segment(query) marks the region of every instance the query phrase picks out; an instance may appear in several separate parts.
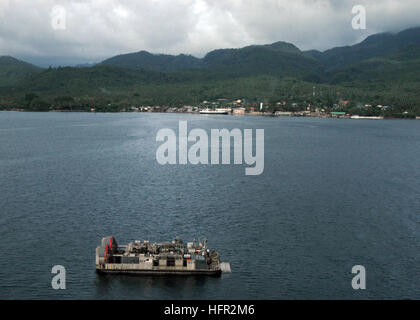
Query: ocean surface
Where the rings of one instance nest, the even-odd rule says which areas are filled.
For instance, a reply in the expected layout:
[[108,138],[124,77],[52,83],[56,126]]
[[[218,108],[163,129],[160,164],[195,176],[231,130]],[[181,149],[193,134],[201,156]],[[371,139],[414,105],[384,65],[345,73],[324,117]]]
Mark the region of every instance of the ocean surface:
[[[365,120],[215,116],[177,114],[25,113],[0,111],[0,299],[391,299],[420,299],[420,121],[398,120]],[[217,249],[223,260],[231,263],[232,273],[217,278],[100,276],[95,273],[95,249],[102,237],[113,234],[120,244],[135,240],[165,241],[180,237],[187,241],[206,238],[210,247]],[[187,120],[189,129],[265,129],[265,170],[261,176],[245,176],[245,165],[159,165],[156,160],[156,133],[163,128],[178,129],[178,120]],[[53,265],[63,265],[66,269],[66,290],[54,290],[51,286]],[[363,265],[366,269],[366,290],[352,290],[353,265]]]

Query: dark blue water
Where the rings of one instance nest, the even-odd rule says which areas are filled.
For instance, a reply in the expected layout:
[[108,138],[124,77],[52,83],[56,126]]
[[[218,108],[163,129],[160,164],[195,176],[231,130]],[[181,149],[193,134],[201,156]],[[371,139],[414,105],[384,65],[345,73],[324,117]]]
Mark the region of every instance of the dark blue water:
[[[70,298],[93,299],[295,299],[420,298],[420,121],[384,121],[296,118],[233,117],[204,117],[195,115],[142,114],[33,113],[0,112],[0,299],[66,299]],[[210,246],[218,249],[223,260],[230,262],[233,272],[220,278],[122,277],[100,277],[95,272],[95,249],[102,237],[113,234],[120,243],[140,239],[155,241],[172,240],[176,235],[188,240],[207,237]],[[265,170],[261,176],[245,176],[244,166],[160,166],[156,161],[156,132],[162,128],[177,128],[180,119],[186,119],[190,128],[265,128]],[[367,291],[354,291],[351,286],[351,267],[359,264],[366,266]],[[64,264],[67,271],[67,289],[59,291],[51,289],[51,267]]]

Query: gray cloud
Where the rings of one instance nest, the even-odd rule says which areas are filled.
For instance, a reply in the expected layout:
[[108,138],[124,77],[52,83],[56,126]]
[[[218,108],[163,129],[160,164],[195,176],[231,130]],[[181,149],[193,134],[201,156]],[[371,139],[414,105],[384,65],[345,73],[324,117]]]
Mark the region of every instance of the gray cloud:
[[[0,0],[0,55],[10,55],[28,60],[42,65],[72,64],[97,61],[118,54],[143,50],[159,53],[189,53],[200,57],[212,49],[285,41],[292,42],[302,49],[316,49],[323,50],[331,47],[356,43],[370,34],[387,31],[397,31],[417,25],[420,12],[420,2],[416,0],[293,0],[140,0]],[[367,9],[367,30],[353,30],[351,26],[352,15],[351,10],[355,4],[365,5]],[[58,5],[62,6],[66,12],[66,30],[55,30],[51,24],[51,15],[53,8]]]

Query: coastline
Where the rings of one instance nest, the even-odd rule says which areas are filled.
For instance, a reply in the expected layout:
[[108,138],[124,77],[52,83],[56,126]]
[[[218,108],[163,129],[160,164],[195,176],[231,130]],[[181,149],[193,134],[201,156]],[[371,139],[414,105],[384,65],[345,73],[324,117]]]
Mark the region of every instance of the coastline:
[[[292,114],[284,115],[272,113],[264,112],[251,112],[247,113],[239,114],[231,113],[227,114],[213,115],[218,117],[223,116],[255,116],[264,117],[287,118],[315,118],[340,119],[363,120],[390,120],[394,119],[407,120],[420,120],[420,116],[409,117],[385,116],[367,116],[351,115],[337,116],[327,113],[323,114],[311,115],[305,115],[299,112]],[[17,112],[51,113],[93,113],[91,114],[100,113],[108,114],[119,113],[142,113],[165,114],[181,114],[200,115],[200,112],[180,112],[144,111],[104,111],[70,110],[50,110],[46,111],[40,110],[30,110],[15,108],[10,109],[0,109],[0,111]],[[201,114],[202,117],[211,115],[209,114]]]

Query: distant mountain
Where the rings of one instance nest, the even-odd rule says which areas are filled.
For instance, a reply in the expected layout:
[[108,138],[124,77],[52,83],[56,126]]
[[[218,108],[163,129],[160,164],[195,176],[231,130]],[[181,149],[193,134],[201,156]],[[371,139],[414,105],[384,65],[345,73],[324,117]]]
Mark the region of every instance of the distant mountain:
[[[349,100],[364,96],[367,101],[381,103],[385,100],[397,103],[404,109],[406,105],[420,106],[418,91],[420,84],[420,28],[412,28],[396,34],[384,33],[371,36],[356,45],[331,49],[324,52],[314,50],[303,52],[291,43],[279,42],[266,45],[254,45],[236,49],[222,49],[211,51],[201,59],[187,55],[175,55],[152,54],[145,51],[113,57],[91,67],[71,67],[42,69],[10,57],[0,57],[0,105],[15,105],[26,104],[30,107],[36,101],[44,99],[49,102],[67,101],[70,96],[76,101],[83,101],[86,105],[95,103],[109,106],[111,101],[117,101],[122,105],[143,103],[152,105],[156,103],[170,104],[177,103],[195,103],[220,97],[244,97],[248,100],[258,100],[263,97],[280,101],[287,100],[306,101],[313,98],[312,91],[313,85],[325,86],[322,102],[330,105],[346,92]],[[29,98],[36,96],[38,100],[26,100],[27,93]]]
[[[116,56],[102,62],[101,64],[136,70],[144,70],[164,72],[177,72],[185,70],[205,70],[216,73],[225,77],[243,77],[261,75],[271,75],[285,77],[301,77],[306,80],[314,82],[328,82],[332,79],[341,79],[344,68],[350,73],[346,76],[351,77],[352,69],[347,67],[361,63],[371,59],[388,56],[394,53],[403,52],[411,47],[420,45],[420,27],[406,30],[395,34],[389,33],[376,34],[368,37],[362,42],[352,46],[338,47],[322,52],[315,50],[303,52],[291,43],[279,42],[267,45],[254,45],[236,49],[219,49],[210,52],[201,59],[188,55],[174,55],[154,54],[144,51]],[[337,71],[341,76],[334,76]]]
[[101,64],[137,70],[144,70],[155,71],[170,72],[188,69],[201,68],[201,60],[190,55],[186,55],[182,54],[177,56],[161,54],[152,54],[146,51],[139,51],[141,52],[119,55],[108,59],[102,62]]
[[281,76],[295,76],[318,70],[323,67],[318,61],[309,54],[301,52],[297,47],[292,44],[283,42],[277,42],[269,45],[255,45],[237,49],[225,49],[215,50],[209,53],[202,59],[197,58],[189,55],[180,55],[176,56],[172,55],[154,54],[144,51],[116,56],[106,60],[101,63],[103,65],[108,65],[130,69],[169,72],[201,69],[226,75],[231,77],[267,74]]
[[203,62],[205,67],[213,71],[226,73],[232,76],[250,76],[262,74],[280,76],[301,76],[318,70],[323,67],[317,60],[310,55],[302,52],[293,44],[282,42],[279,42],[268,45],[255,45],[246,47],[239,49],[226,49],[216,50],[209,53],[204,57]]
[[9,56],[0,56],[0,86],[6,86],[14,84],[20,81],[33,74],[40,73],[42,69],[33,65],[19,60]]
[[[219,49],[210,52],[201,59],[187,55],[156,55],[145,51],[113,57],[102,62],[102,65],[108,65],[135,70],[144,70],[164,72],[178,72],[188,70],[193,77],[199,74],[209,76],[204,71],[212,73],[212,78],[216,74],[222,79],[264,75],[300,78],[307,81],[339,84],[352,82],[352,79],[360,79],[366,77],[381,79],[383,73],[387,80],[390,70],[395,70],[395,59],[389,57],[393,54],[404,55],[404,51],[410,51],[412,56],[418,55],[412,48],[420,45],[420,28],[413,28],[395,34],[389,33],[383,33],[370,36],[360,43],[352,46],[338,47],[322,52],[315,50],[303,52],[291,43],[279,42],[267,45],[254,45],[236,49]],[[411,73],[411,70],[399,70],[398,78],[406,78],[402,73]],[[405,63],[406,67],[413,64]]]
[[365,60],[377,57],[382,57],[405,49],[414,45],[420,45],[420,27],[417,27],[394,34],[390,33],[386,33],[376,34],[368,37],[362,42],[352,46],[338,47],[322,52],[313,50],[305,52],[316,59],[329,69],[339,68],[362,62]]
[[373,85],[388,86],[392,85],[397,86],[407,86],[411,83],[415,83],[420,84],[420,45],[413,44],[397,51],[386,55],[374,57],[363,61],[339,68],[335,68],[332,72],[327,72],[327,78],[329,83],[334,84],[348,85],[360,87],[367,87]]

